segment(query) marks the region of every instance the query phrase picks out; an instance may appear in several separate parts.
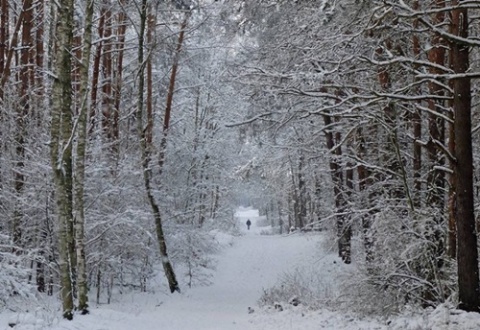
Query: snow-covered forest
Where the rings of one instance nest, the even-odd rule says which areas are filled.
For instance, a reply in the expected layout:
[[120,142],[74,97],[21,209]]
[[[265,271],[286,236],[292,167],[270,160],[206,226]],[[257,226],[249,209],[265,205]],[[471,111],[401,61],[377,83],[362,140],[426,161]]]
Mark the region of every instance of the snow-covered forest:
[[[306,328],[325,321],[331,329],[471,329],[480,328],[480,287],[477,233],[480,229],[480,97],[480,0],[54,0],[0,0],[0,326],[19,327],[26,314],[41,310],[33,318],[32,330],[78,323],[93,328],[102,315],[116,316],[103,307],[118,304],[128,313],[129,299],[139,299],[151,307],[164,306],[171,317],[187,318],[174,310],[201,306],[220,310],[211,316],[226,320],[232,311],[220,307],[243,305],[242,329]],[[170,329],[214,329],[211,325],[196,326],[194,321]],[[250,287],[240,286],[240,272],[256,283]],[[296,327],[284,325],[301,314]],[[136,327],[149,330],[156,320],[150,322]],[[245,218],[251,218],[253,230],[246,229]],[[354,325],[345,315],[354,319],[369,318]],[[284,265],[273,262],[284,257],[290,262]],[[441,317],[441,325],[427,320]],[[404,315],[419,312],[419,319]],[[214,300],[201,299],[212,292]],[[103,328],[120,329],[104,323]]]

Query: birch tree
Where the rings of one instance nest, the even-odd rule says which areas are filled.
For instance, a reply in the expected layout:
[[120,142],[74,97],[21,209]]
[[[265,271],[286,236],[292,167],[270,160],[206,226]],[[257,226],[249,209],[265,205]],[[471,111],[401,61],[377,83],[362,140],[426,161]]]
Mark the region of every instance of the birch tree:
[[61,297],[63,305],[63,317],[69,320],[73,320],[73,311],[74,307],[73,298],[72,272],[73,268],[72,261],[73,257],[70,253],[70,245],[74,238],[73,228],[72,189],[72,132],[73,127],[72,116],[72,79],[71,75],[72,65],[73,19],[74,5],[73,0],[60,0],[57,5],[58,14],[57,19],[55,62],[52,101],[51,139],[50,143],[51,153],[51,163],[55,187],[56,209],[58,222],[59,260],[61,283]]
[[75,170],[75,233],[77,270],[78,302],[78,310],[83,314],[88,314],[88,294],[87,275],[85,251],[85,207],[84,196],[85,174],[85,163],[87,143],[88,112],[89,96],[89,78],[90,56],[92,45],[92,24],[94,9],[94,0],[89,0],[86,5],[85,26],[83,41],[84,46],[79,73],[80,79],[80,109],[77,124],[77,138]]

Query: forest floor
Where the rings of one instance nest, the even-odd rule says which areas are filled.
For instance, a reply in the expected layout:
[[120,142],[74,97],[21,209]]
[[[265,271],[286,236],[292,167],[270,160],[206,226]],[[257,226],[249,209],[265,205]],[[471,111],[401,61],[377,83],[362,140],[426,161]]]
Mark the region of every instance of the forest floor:
[[[44,302],[35,308],[21,312],[5,312],[0,315],[0,329],[11,329],[7,323],[15,323],[15,330],[51,329],[56,330],[148,330],[152,329],[179,330],[295,330],[299,329],[364,330],[451,330],[480,329],[480,316],[475,313],[465,313],[442,307],[415,315],[403,315],[389,320],[371,317],[361,318],[352,313],[344,313],[333,306],[322,306],[312,309],[302,305],[294,306],[284,301],[279,302],[281,310],[272,304],[259,307],[259,301],[266,291],[280,284],[279,279],[293,278],[295,274],[307,274],[313,270],[316,280],[310,284],[315,285],[317,294],[324,295],[317,301],[334,301],[341,298],[339,287],[342,277],[351,265],[343,265],[325,244],[326,236],[322,234],[263,235],[266,230],[258,211],[245,208],[238,211],[236,216],[243,235],[236,237],[218,233],[217,239],[226,247],[217,255],[217,264],[210,285],[183,289],[183,293],[170,295],[164,292],[115,295],[111,304],[92,305],[91,314],[84,316],[77,315],[73,321],[61,320],[58,303]],[[248,218],[252,221],[251,229],[247,230],[245,223]],[[275,299],[274,291],[270,291],[269,298]]]

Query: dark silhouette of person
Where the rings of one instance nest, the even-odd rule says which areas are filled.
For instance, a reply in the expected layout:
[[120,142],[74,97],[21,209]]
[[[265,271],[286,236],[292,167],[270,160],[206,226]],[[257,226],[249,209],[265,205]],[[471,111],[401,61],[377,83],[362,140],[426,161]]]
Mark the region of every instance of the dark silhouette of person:
[[246,223],[248,230],[250,229],[251,223],[250,219],[248,219]]

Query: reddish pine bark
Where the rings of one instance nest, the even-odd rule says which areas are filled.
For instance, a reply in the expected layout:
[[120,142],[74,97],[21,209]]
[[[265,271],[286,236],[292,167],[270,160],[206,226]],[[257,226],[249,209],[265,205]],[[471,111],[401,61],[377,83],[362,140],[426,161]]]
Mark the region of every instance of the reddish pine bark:
[[[456,177],[456,219],[458,240],[457,246],[458,283],[460,308],[467,311],[480,312],[480,298],[479,275],[477,241],[474,211],[472,142],[471,129],[471,82],[469,77],[461,77],[453,81],[455,124],[454,129],[455,133]],[[461,74],[469,71],[469,46],[455,41],[452,44],[453,69],[455,73]],[[462,38],[468,38],[468,9],[464,8],[452,9],[452,33]],[[452,1],[456,4],[460,4],[464,1]]]
[[112,93],[113,73],[112,43],[111,39],[112,35],[113,16],[109,7],[105,13],[105,26],[104,35],[105,41],[103,45],[102,64],[103,81],[102,82],[102,130],[109,140],[112,141]]
[[[414,207],[419,207],[421,204],[421,195],[422,185],[421,181],[422,157],[422,148],[420,143],[422,136],[422,123],[421,112],[419,108],[415,107],[413,111],[412,121],[413,123],[413,135],[414,139],[413,148],[413,168],[414,184],[415,192],[413,200]],[[413,43],[412,48],[413,54],[416,60],[418,60],[420,56],[420,43],[418,35],[414,33],[413,38]],[[420,10],[419,2],[420,1],[416,0],[413,4],[413,10]],[[418,29],[418,19],[415,19],[413,24],[415,29]],[[419,65],[414,65],[414,69],[417,70],[419,69]],[[416,88],[418,93],[418,88]]]
[[[113,132],[112,134],[115,141],[119,141],[120,136],[119,131],[120,106],[122,91],[123,67],[123,63],[125,43],[125,35],[128,22],[127,19],[127,15],[122,11],[117,15],[118,25],[116,32],[117,36],[117,43],[116,47],[117,57],[116,69],[113,74],[115,79],[113,86],[113,119],[112,128]],[[126,0],[122,0],[121,3],[123,4]]]
[[[439,106],[443,106],[438,99],[428,99],[428,107],[430,110],[428,117],[430,139],[427,145],[427,149],[430,163],[430,167],[428,177],[429,194],[427,196],[427,204],[431,207],[443,211],[444,203],[444,196],[443,192],[445,184],[445,178],[444,171],[435,170],[434,166],[442,166],[444,162],[438,150],[437,143],[444,144],[444,120],[434,113],[443,111]],[[431,47],[428,53],[428,58],[430,62],[440,66],[445,65],[445,44],[442,37],[437,33],[433,33],[431,40]],[[429,91],[431,95],[440,96],[444,95],[443,87],[433,80],[429,84]],[[444,12],[437,12],[432,19],[432,25],[438,25],[445,21],[445,16]],[[436,67],[431,67],[429,70],[431,74],[436,75],[442,74],[444,71]],[[436,0],[433,6],[434,10],[445,6],[444,0]]]
[[[0,77],[2,77],[2,81],[5,73],[5,68],[7,52],[8,43],[9,35],[9,17],[8,0],[0,0]],[[0,94],[0,98],[3,98],[3,95]],[[2,92],[2,88],[0,88],[0,92]]]
[[[18,36],[23,23],[24,18],[26,11],[22,9],[19,16],[16,21],[14,31],[13,31],[10,43],[7,48],[7,51],[5,55],[5,60],[1,77],[0,82],[0,98],[3,99],[4,93],[4,87],[10,75],[11,68],[11,64],[15,54],[15,49],[17,48],[18,40]],[[7,25],[8,23],[8,14],[7,15]],[[9,13],[7,9],[5,13]],[[8,26],[7,27],[6,31],[8,31]],[[8,0],[7,2],[7,8],[8,6]],[[8,38],[8,32],[7,33]]]
[[97,107],[98,89],[98,85],[100,73],[100,65],[102,54],[104,33],[105,27],[105,19],[106,11],[103,5],[100,11],[100,17],[98,25],[98,37],[100,41],[97,44],[96,52],[94,57],[92,77],[91,98],[90,121],[90,125],[89,134],[91,134],[95,128],[97,119]]

